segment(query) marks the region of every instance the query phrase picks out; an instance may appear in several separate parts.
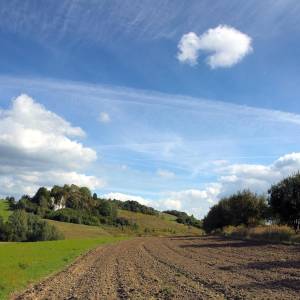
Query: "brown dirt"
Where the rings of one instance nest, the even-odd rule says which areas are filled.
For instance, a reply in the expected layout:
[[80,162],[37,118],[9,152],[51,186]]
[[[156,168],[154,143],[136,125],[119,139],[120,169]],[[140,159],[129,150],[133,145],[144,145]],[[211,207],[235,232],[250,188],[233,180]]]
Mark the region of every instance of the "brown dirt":
[[79,259],[65,270],[30,288],[22,294],[14,297],[14,299],[295,299],[300,299],[300,246],[294,246],[267,244],[258,242],[233,241],[215,237],[177,237],[175,238],[139,238],[95,249]]

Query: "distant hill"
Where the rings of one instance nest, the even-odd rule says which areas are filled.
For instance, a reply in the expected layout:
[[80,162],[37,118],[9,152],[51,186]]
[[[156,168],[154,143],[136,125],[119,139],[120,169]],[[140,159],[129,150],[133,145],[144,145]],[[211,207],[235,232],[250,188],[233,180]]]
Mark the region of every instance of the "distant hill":
[[101,236],[119,236],[123,235],[136,236],[145,236],[149,235],[153,236],[186,235],[198,235],[202,234],[202,230],[191,226],[177,223],[173,216],[162,213],[158,215],[147,215],[123,210],[119,210],[117,215],[128,219],[137,224],[137,228],[133,228],[126,226],[111,226],[103,224],[98,226],[91,226],[80,224],[75,224],[50,220],[46,221],[57,227],[64,235],[66,239],[97,238]]
[[[23,195],[19,201],[15,201],[12,197],[7,201],[1,201],[0,208],[0,213],[6,221],[11,211],[8,209],[17,210],[25,210],[26,212],[34,214],[46,220],[62,232],[66,238],[92,238],[100,236],[113,236],[128,235],[141,236],[154,235],[158,236],[169,235],[178,235],[201,234],[201,224],[199,220],[182,212],[177,212],[163,213],[134,201],[127,201],[123,202],[113,199],[104,199],[98,198],[97,194],[92,194],[88,188],[74,185],[65,185],[63,186],[55,186],[50,190],[44,187],[39,188],[34,196]],[[180,217],[176,214],[179,213]]]

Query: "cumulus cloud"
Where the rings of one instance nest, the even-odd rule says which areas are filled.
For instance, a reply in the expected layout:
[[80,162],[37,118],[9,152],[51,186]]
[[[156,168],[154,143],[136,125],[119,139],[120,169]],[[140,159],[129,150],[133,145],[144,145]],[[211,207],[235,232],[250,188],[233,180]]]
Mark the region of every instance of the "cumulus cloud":
[[114,199],[118,200],[123,201],[131,200],[136,201],[144,205],[150,205],[150,201],[140,196],[133,195],[116,192],[113,192],[109,193],[102,195],[103,198],[108,199]]
[[81,128],[72,126],[71,124],[56,114],[50,111],[27,95],[21,95],[13,100],[11,108],[0,111],[0,194],[19,194],[25,192],[33,192],[33,188],[41,185],[71,183],[88,186],[92,188],[103,185],[103,182],[95,177],[82,174],[75,172],[96,160],[97,156],[96,152],[92,149],[84,146],[79,142],[71,138],[81,138],[85,136],[84,132]]
[[182,210],[200,217],[210,206],[216,202],[219,195],[221,191],[221,187],[222,187],[220,183],[210,183],[205,188],[201,189],[190,189],[172,192],[166,193],[162,199],[158,201],[158,206],[162,209],[166,210],[167,209],[171,209]]
[[207,64],[213,69],[221,67],[231,67],[239,62],[248,54],[252,51],[251,38],[246,34],[241,32],[235,28],[224,25],[219,25],[218,27],[209,29],[206,32],[199,36],[193,32],[188,33],[183,35],[178,45],[179,53],[178,51],[177,57],[180,62],[187,63],[191,65],[196,65],[201,52],[207,52],[208,56],[206,59]]
[[99,122],[104,123],[109,123],[111,120],[110,115],[106,112],[101,112],[99,115],[98,120]]

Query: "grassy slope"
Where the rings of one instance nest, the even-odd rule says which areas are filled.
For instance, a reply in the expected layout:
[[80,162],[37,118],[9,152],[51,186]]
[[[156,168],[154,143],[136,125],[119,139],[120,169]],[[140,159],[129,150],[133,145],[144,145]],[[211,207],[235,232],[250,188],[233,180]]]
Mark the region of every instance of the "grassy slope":
[[138,224],[138,230],[134,230],[128,227],[123,228],[105,225],[97,226],[90,226],[78,224],[67,223],[49,220],[47,220],[49,223],[55,225],[64,235],[66,239],[91,238],[96,238],[102,236],[143,235],[160,235],[158,236],[167,235],[198,235],[202,233],[202,231],[196,228],[176,223],[174,216],[163,214],[159,216],[155,216],[132,212],[123,210],[119,210],[119,216],[124,217]]
[[79,224],[75,224],[62,222],[51,220],[47,220],[47,222],[53,225],[59,229],[64,235],[66,240],[67,239],[78,239],[93,238],[97,238],[107,236],[113,236],[103,228],[98,226],[91,226]]
[[163,214],[163,213],[158,216],[147,215],[139,213],[129,212],[131,211],[119,210],[119,216],[124,217],[132,221],[137,223],[139,227],[138,232],[142,234],[161,235],[198,235],[202,233],[201,230],[194,227],[190,227],[182,224],[180,224],[175,221],[175,217],[167,214]]
[[61,269],[74,260],[77,256],[98,245],[102,244],[115,242],[124,239],[124,237],[103,237],[96,239],[82,239],[55,241],[26,243],[0,243],[0,299],[4,299],[12,292],[24,288],[26,285]]
[[4,221],[6,221],[11,213],[10,209],[9,211],[9,206],[7,201],[5,200],[1,200],[0,198],[0,216],[3,217]]

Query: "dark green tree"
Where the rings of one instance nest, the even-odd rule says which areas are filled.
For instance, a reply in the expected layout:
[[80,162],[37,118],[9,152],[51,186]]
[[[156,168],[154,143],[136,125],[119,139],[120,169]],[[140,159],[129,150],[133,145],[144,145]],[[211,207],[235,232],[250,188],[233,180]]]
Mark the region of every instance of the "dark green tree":
[[242,224],[248,226],[253,226],[258,224],[262,222],[266,218],[268,207],[264,196],[260,196],[247,190],[245,190],[225,198],[221,199],[218,204],[214,205],[206,216],[203,220],[203,226],[206,231],[209,232],[215,229],[220,229],[226,226],[230,225],[237,226]]
[[300,172],[294,175],[286,178],[271,187],[269,191],[269,197],[268,201],[274,215],[274,217],[279,219],[280,223],[287,224],[294,227],[296,230],[300,230]]

